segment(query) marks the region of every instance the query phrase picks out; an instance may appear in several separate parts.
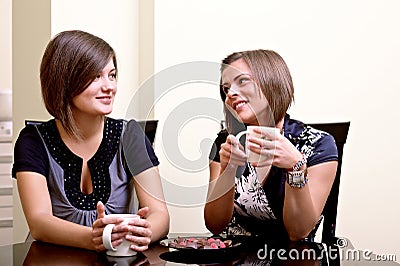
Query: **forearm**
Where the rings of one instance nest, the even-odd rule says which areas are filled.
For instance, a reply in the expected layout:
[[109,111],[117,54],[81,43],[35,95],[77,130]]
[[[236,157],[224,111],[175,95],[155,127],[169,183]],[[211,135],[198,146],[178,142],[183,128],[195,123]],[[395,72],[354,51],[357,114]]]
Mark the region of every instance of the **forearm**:
[[292,188],[286,182],[285,187],[285,196],[283,212],[283,218],[285,226],[291,240],[295,241],[307,237],[316,224],[319,218],[320,214],[317,212],[312,199],[309,188],[307,185],[302,188]]
[[322,212],[331,189],[336,172],[337,164],[336,160],[330,162],[322,163],[308,168],[308,173],[309,179],[307,184],[301,188],[293,188],[286,184],[285,187],[285,196],[283,213],[283,217],[286,228],[292,240],[298,240],[308,236],[309,234],[315,226]]
[[170,218],[167,210],[162,210],[151,214],[146,218],[149,222],[151,226],[152,234],[151,238],[151,242],[155,242],[159,240],[167,235],[169,231]]
[[95,249],[94,245],[92,241],[91,227],[89,227],[73,223],[53,216],[48,214],[42,214],[41,217],[36,219],[34,218],[28,221],[30,232],[33,238],[40,241],[56,244],[75,247],[93,250]]
[[216,234],[220,233],[227,225],[232,217],[234,205],[234,188],[235,184],[234,180],[236,172],[236,167],[231,169],[225,169],[218,178],[210,182],[208,191],[207,200],[204,211],[204,216],[206,227],[212,232]]

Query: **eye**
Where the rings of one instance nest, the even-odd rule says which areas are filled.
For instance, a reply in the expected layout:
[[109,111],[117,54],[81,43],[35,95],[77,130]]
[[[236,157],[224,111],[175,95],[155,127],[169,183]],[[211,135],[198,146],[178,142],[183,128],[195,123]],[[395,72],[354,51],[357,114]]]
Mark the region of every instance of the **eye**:
[[110,80],[115,81],[117,76],[115,72],[111,73],[110,72],[109,78],[110,76]]
[[248,78],[240,78],[238,82],[238,85],[243,86],[247,84],[249,81],[250,83],[250,79]]
[[98,81],[101,77],[101,74],[99,74],[95,77],[94,81]]

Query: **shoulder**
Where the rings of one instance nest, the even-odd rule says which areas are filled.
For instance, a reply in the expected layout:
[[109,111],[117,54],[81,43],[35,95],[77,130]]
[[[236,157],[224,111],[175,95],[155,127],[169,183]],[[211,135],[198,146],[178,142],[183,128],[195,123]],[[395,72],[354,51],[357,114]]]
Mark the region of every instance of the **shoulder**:
[[130,172],[134,176],[147,169],[154,166],[157,166],[159,163],[157,156],[155,154],[151,144],[146,135],[141,125],[135,120],[132,119],[126,122],[125,130],[123,134],[122,139],[123,153]]
[[310,142],[315,143],[319,141],[324,139],[325,141],[332,142],[332,144],[335,144],[334,139],[330,134],[324,131],[316,129],[300,121],[290,118],[287,114],[287,118],[285,118],[284,131],[285,137],[296,143],[307,140]]
[[306,155],[308,158],[309,165],[313,165],[324,162],[335,160],[338,158],[337,147],[333,136],[326,132],[314,128],[298,120],[292,119],[288,116],[285,118],[284,131],[285,137],[289,139],[296,148]]
[[134,119],[129,119],[131,120],[122,120],[124,125],[124,138],[128,138],[143,139],[145,138],[145,133],[143,129],[139,123]]
[[36,122],[30,123],[29,123],[21,130],[17,139],[16,146],[18,142],[18,144],[22,144],[27,145],[31,143],[41,142],[40,132],[44,132],[47,131],[47,128],[51,127],[54,122],[54,118],[52,120],[40,122],[34,121]]
[[48,155],[45,146],[44,142],[39,131],[39,126],[43,132],[44,128],[44,124],[36,125],[31,124],[26,126],[21,130],[14,146],[14,162],[12,172],[13,177],[16,177],[16,172],[23,171],[31,171],[39,173],[46,176],[47,171],[48,167]]

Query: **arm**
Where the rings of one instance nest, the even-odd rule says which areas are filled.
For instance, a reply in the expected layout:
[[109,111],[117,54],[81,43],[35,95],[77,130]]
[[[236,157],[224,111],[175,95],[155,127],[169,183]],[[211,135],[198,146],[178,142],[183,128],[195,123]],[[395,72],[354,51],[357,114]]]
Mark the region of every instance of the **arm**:
[[[139,203],[142,208],[137,212],[143,219],[134,222],[142,223],[137,225],[144,227],[135,233],[143,236],[147,236],[147,240],[133,235],[129,240],[133,242],[145,245],[158,240],[167,235],[169,231],[169,215],[165,200],[160,177],[159,172],[157,167],[152,167],[140,173],[134,177],[134,183]],[[150,229],[150,232],[146,231]]]
[[229,223],[232,217],[234,206],[234,191],[236,170],[239,165],[244,165],[246,161],[246,156],[240,143],[232,136],[228,136],[226,142],[221,145],[221,149],[219,153],[221,163],[212,161],[209,166],[210,174],[210,180],[208,188],[207,200],[204,211],[204,217],[206,226],[213,234],[219,234]]
[[22,207],[31,233],[33,238],[40,241],[89,249],[95,249],[92,239],[91,228],[60,219],[54,216],[53,217],[50,197],[47,185],[46,178],[40,174],[32,172],[17,172],[17,184]]
[[[307,237],[315,226],[321,214],[334,180],[337,166],[337,161],[329,161],[331,162],[321,163],[308,168],[308,172],[309,182],[302,188],[292,188],[286,182],[285,187],[285,195],[283,211],[283,220],[290,239],[295,241]],[[290,141],[280,134],[271,135],[264,131],[266,139],[252,138],[249,141],[253,143],[250,149],[257,153],[273,155],[273,159],[272,164],[280,168],[289,169],[294,165],[302,158],[302,154],[296,149]],[[305,170],[306,166],[304,164],[299,170]]]
[[321,214],[328,196],[333,183],[336,172],[337,164],[337,160],[320,164],[308,168],[309,182],[301,189],[290,187],[286,182],[285,187],[285,196],[283,212],[283,219],[291,240],[299,240],[307,237],[315,226]]

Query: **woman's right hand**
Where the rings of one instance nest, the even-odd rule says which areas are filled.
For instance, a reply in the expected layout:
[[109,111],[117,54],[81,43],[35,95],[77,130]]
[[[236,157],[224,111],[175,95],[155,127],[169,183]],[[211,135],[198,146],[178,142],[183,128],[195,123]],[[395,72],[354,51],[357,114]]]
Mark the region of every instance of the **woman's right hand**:
[[127,225],[122,225],[118,226],[119,223],[123,222],[123,218],[119,217],[109,217],[105,215],[105,209],[103,204],[100,200],[97,204],[97,218],[94,222],[92,226],[92,240],[95,250],[99,252],[105,251],[105,247],[104,247],[102,238],[104,227],[108,224],[117,224],[114,226],[111,239],[112,239],[112,245],[115,247],[122,243],[122,239],[129,233]]
[[220,152],[219,151],[220,158],[221,170],[223,170],[228,167],[236,168],[237,166],[241,166],[245,165],[247,157],[244,151],[243,147],[238,140],[234,135],[228,135],[226,142],[221,145]]

